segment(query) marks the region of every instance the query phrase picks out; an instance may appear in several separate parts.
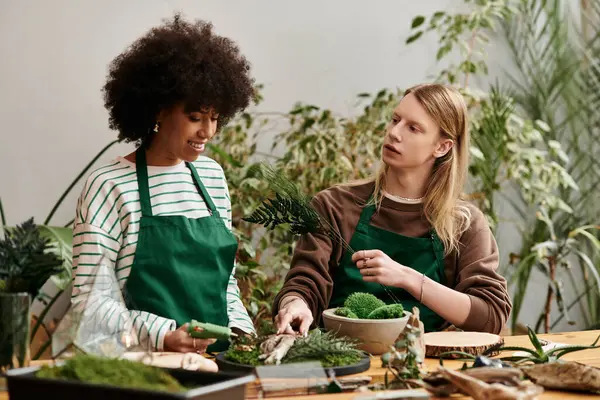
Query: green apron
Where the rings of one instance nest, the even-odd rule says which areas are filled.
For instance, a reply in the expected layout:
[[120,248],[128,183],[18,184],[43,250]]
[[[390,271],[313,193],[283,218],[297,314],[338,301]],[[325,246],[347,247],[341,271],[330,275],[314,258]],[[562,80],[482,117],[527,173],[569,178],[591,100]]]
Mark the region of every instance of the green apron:
[[[206,203],[211,215],[207,217],[192,219],[182,216],[153,216],[149,193],[147,164],[144,150],[139,149],[136,153],[137,177],[142,215],[139,224],[139,233],[134,262],[125,286],[127,308],[144,311],[175,320],[178,327],[193,319],[223,326],[228,326],[226,293],[230,275],[233,269],[238,244],[234,235],[225,225],[192,164],[186,163],[191,172],[196,188]],[[218,341],[209,347],[207,351],[224,351],[230,344],[226,341]]]
[[[433,230],[428,237],[408,237],[370,225],[370,221],[375,211],[375,204],[364,207],[354,234],[351,239],[350,246],[354,251],[378,249],[382,251],[395,261],[419,272],[436,282],[443,283],[445,279],[443,258],[444,258],[443,244]],[[333,292],[329,307],[341,307],[348,296],[355,292],[367,292],[376,296],[387,304],[392,304],[396,302],[387,291],[392,293],[399,301],[406,311],[411,311],[415,305],[420,309],[420,319],[423,323],[426,331],[435,331],[441,329],[445,322],[444,319],[422,304],[405,290],[400,288],[386,287],[374,282],[365,282],[357,266],[351,259],[352,255],[348,252],[344,252],[340,265],[335,270],[333,277]]]

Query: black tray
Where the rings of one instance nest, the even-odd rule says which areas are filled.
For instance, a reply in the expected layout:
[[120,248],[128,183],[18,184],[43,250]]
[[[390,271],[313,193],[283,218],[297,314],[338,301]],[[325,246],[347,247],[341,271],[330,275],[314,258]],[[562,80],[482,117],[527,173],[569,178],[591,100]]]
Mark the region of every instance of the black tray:
[[[366,354],[356,363],[348,366],[328,367],[323,369],[334,371],[335,376],[342,376],[360,373],[370,369],[370,357]],[[255,367],[249,365],[241,364],[230,361],[225,358],[225,351],[216,355],[215,360],[220,370],[242,373],[255,373]]]
[[50,393],[53,398],[64,400],[107,400],[169,399],[218,400],[245,400],[246,385],[257,378],[252,374],[245,372],[220,372],[216,373],[162,368],[185,386],[193,388],[185,392],[175,393],[146,390],[131,388],[123,388],[100,384],[92,384],[74,381],[36,378],[35,374],[41,367],[30,367],[9,370],[6,375],[10,400],[26,400],[46,398]]

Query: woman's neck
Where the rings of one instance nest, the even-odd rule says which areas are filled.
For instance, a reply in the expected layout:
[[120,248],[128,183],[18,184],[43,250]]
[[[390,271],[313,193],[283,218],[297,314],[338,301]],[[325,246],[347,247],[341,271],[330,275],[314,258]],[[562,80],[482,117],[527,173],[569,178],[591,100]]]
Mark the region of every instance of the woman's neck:
[[425,169],[415,170],[394,171],[389,167],[386,175],[384,191],[393,196],[397,196],[406,199],[419,199],[425,196],[430,175],[430,172]]
[[[182,160],[170,154],[170,152],[162,150],[158,150],[159,146],[152,145],[146,150],[146,162],[148,166],[174,166],[180,164]],[[136,152],[133,152],[124,157],[128,161],[135,163],[136,161]]]
[[163,146],[155,145],[154,147],[153,142],[150,146],[146,153],[147,163],[148,165],[157,166],[174,166],[180,164],[182,160],[174,155]]

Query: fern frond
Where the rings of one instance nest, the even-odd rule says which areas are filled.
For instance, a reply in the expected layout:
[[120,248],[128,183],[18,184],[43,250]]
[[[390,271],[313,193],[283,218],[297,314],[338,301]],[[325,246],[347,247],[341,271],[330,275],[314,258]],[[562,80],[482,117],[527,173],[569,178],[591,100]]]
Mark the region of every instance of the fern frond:
[[310,204],[311,197],[304,193],[302,191],[295,182],[291,181],[284,173],[282,170],[277,169],[272,165],[264,162],[251,166],[247,174],[258,175],[267,182],[271,191],[277,193],[281,196],[299,204],[307,205]]
[[277,192],[275,199],[269,199],[263,202],[261,206],[252,213],[249,217],[243,218],[244,221],[260,224],[269,229],[273,229],[277,226],[283,224],[289,224],[291,233],[299,235],[310,233],[324,233],[326,232],[317,213],[308,205],[300,204],[292,199],[288,198],[284,198]]
[[274,229],[277,225],[288,224],[292,234],[301,235],[309,233],[318,233],[325,234],[333,239],[340,239],[339,233],[325,220],[319,214],[311,204],[312,198],[302,192],[300,188],[281,171],[266,163],[260,163],[249,168],[249,175],[258,176],[267,181],[270,190],[275,193],[275,198],[265,200],[250,216],[242,219],[247,222],[259,224],[268,229]]

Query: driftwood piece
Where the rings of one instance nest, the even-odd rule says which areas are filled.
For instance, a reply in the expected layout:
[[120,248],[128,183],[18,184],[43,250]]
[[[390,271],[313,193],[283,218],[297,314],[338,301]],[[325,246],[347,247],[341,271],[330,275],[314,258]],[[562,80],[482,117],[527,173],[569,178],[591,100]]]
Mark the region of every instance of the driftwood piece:
[[207,359],[203,355],[195,353],[167,352],[154,352],[150,353],[142,352],[125,352],[121,357],[122,359],[139,362],[149,365],[164,368],[177,368],[198,371],[218,372],[219,369],[215,361]]
[[475,400],[527,400],[534,399],[544,392],[543,387],[533,384],[527,384],[523,383],[517,386],[508,386],[498,383],[489,384],[461,372],[449,370],[440,366],[438,372],[449,381],[462,393],[471,397]]
[[[501,368],[481,367],[479,368],[473,368],[461,371],[461,373],[477,379],[489,384],[498,383],[507,386],[519,387],[522,383],[523,373],[519,368]],[[423,387],[435,395],[441,397],[446,397],[456,393],[460,393],[458,388],[440,372],[436,371],[430,373],[423,378],[424,385]]]
[[270,335],[260,346],[260,353],[259,359],[264,360],[265,364],[274,364],[279,365],[294,343],[296,339],[296,335],[288,334],[281,334],[279,335]]
[[[487,333],[475,332],[443,331],[445,332],[429,332],[424,335],[424,339],[427,357],[438,358],[442,353],[457,351],[467,353],[473,355],[480,355],[487,351],[487,356],[494,356],[500,353],[494,350],[498,348],[504,344],[504,340],[501,336]],[[458,358],[461,356],[454,356],[450,355],[446,358]]]
[[413,345],[413,350],[419,352],[417,358],[421,364],[424,360],[425,356],[425,349],[424,333],[425,335],[424,325],[422,321],[420,321],[420,311],[418,307],[414,307],[411,311],[412,313],[409,318],[405,327],[396,340],[396,342],[401,341],[405,341],[409,334],[415,337]]
[[590,366],[576,362],[566,362],[558,361],[549,363],[520,367],[526,377],[535,383],[548,389],[584,392],[600,393],[600,368]]

